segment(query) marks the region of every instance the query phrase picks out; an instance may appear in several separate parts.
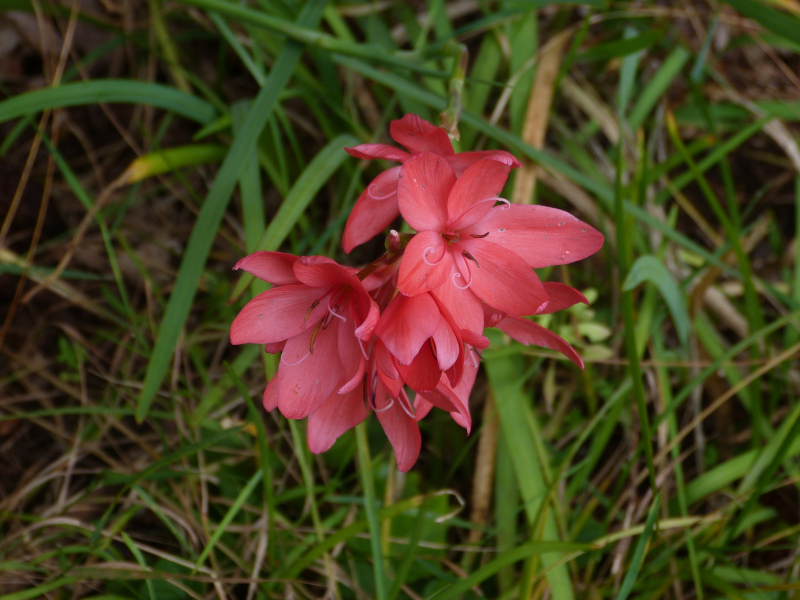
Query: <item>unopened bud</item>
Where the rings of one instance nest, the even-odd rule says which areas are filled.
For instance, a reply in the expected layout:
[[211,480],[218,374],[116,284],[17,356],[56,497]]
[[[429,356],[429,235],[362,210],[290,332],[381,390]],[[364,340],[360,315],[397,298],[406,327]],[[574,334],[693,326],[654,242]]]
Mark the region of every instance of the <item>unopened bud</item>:
[[386,238],[385,243],[385,248],[388,254],[392,255],[396,254],[402,250],[402,242],[400,234],[395,230],[390,230],[390,231]]

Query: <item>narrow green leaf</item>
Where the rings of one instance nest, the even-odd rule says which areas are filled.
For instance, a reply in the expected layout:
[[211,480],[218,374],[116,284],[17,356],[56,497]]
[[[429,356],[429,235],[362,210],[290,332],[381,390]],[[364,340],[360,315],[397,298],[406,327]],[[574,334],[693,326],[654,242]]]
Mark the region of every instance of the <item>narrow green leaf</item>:
[[641,126],[645,119],[679,74],[691,55],[684,47],[678,46],[664,61],[659,69],[639,95],[628,117],[628,125],[633,130]]
[[[537,449],[529,423],[529,410],[530,398],[523,392],[520,374],[525,371],[523,358],[519,354],[485,361],[485,366],[491,388],[495,398],[500,424],[500,432],[512,449],[511,458],[530,527],[534,530],[538,527],[537,519],[547,495],[548,487],[537,458]],[[575,597],[566,565],[558,565],[546,574],[554,597],[567,600]],[[545,519],[541,541],[558,541],[558,533],[552,510],[544,511]],[[548,568],[562,557],[549,555],[542,558],[542,564]],[[486,331],[495,346],[499,346],[499,337],[496,331]]]
[[211,104],[193,95],[187,94],[169,86],[148,82],[114,79],[98,80],[70,83],[23,93],[0,102],[0,123],[16,118],[37,113],[44,110],[102,103],[115,103],[138,104],[160,108],[182,116],[202,124],[207,124],[217,117],[217,111]]
[[652,533],[660,507],[661,501],[661,491],[656,496],[649,512],[644,531],[637,542],[631,562],[621,585],[617,600],[626,600],[635,584],[644,561],[646,549]]
[[688,311],[682,297],[680,289],[674,279],[664,266],[655,256],[647,255],[638,258],[631,268],[622,286],[623,291],[631,291],[646,280],[653,283],[660,291],[671,313],[679,337],[682,343],[687,343],[690,324]]
[[[136,415],[138,423],[143,421],[167,371],[179,337],[191,308],[204,266],[232,192],[246,163],[246,158],[255,146],[261,132],[277,102],[279,95],[287,83],[302,53],[302,47],[293,41],[287,43],[271,70],[267,83],[258,94],[242,127],[241,134],[236,137],[203,204],[187,245],[169,301],[159,329],[138,402]],[[315,0],[305,4],[298,21],[303,25],[314,26],[320,19],[328,0]]]
[[[277,250],[294,227],[300,217],[325,183],[349,156],[342,148],[358,144],[358,140],[351,135],[341,135],[329,142],[309,163],[292,188],[256,246],[254,250]],[[244,274],[230,295],[235,299],[243,293],[253,279],[252,275]]]
[[778,11],[762,3],[751,0],[722,0],[744,16],[753,19],[769,30],[782,37],[796,44],[800,44],[800,19],[793,15],[783,12]]
[[194,571],[195,573],[205,561],[223,534],[226,532],[227,528],[232,522],[263,477],[264,470],[257,470],[239,494],[216,528],[203,549],[195,564]]
[[505,552],[467,577],[436,594],[430,597],[430,600],[448,600],[458,597],[496,573],[504,567],[534,556],[543,556],[543,563],[545,558],[554,555],[563,556],[566,552],[583,553],[594,549],[591,544],[587,544],[564,542],[552,542],[544,541],[524,545]]
[[662,30],[652,29],[634,37],[627,37],[621,40],[616,40],[597,45],[586,51],[577,55],[575,61],[588,61],[605,60],[627,56],[639,52],[652,46],[658,42],[666,32]]

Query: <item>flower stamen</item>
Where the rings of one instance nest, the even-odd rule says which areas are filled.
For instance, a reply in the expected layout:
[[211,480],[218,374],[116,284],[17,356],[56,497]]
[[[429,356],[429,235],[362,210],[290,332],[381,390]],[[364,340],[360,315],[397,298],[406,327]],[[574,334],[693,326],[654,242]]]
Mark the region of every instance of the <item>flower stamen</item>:
[[386,406],[382,408],[377,408],[377,405],[373,406],[373,410],[378,413],[387,411],[388,410],[394,405],[395,401],[393,398],[389,397],[390,403]]
[[456,278],[460,278],[464,279],[461,273],[456,272],[455,274],[454,272],[452,279],[453,285],[459,289],[464,290],[470,287],[471,283],[471,278],[470,280],[466,285],[462,286],[461,286],[457,283],[456,282]]
[[396,194],[396,189],[395,191],[391,191],[384,195],[381,195],[377,193],[376,194],[377,186],[373,183],[368,186],[368,192],[370,196],[374,199],[379,200],[383,200],[388,198]]
[[301,358],[298,361],[294,362],[288,362],[284,359],[286,354],[282,353],[281,357],[280,362],[288,366],[293,366],[297,365],[301,363],[305,360],[311,355],[311,351],[309,351]]
[[427,255],[433,252],[435,252],[435,248],[431,247],[427,247],[424,251],[422,256],[423,260],[427,265],[431,266],[435,266],[441,263],[444,257],[444,251],[440,259],[436,262],[431,262],[427,260]]

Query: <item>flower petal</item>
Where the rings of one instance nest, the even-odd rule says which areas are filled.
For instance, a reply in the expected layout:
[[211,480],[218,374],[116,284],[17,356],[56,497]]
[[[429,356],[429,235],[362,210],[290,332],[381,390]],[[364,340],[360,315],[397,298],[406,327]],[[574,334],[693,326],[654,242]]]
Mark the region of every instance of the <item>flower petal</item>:
[[277,353],[282,352],[285,345],[285,340],[277,342],[270,343],[264,344],[264,349],[266,353],[276,354]]
[[410,157],[400,169],[400,175],[397,188],[397,196],[399,211],[411,227],[417,231],[431,231],[444,232],[447,224],[447,197],[456,180],[454,171],[441,156],[427,152]]
[[279,376],[277,372],[268,383],[263,394],[262,402],[265,410],[269,412],[277,408],[278,404]]
[[[466,329],[478,333],[484,330],[484,311],[482,302],[470,289],[459,289],[453,282],[453,278],[458,271],[454,264],[449,276],[450,281],[430,292],[436,299],[438,304],[444,307],[452,316],[458,328],[462,330]],[[459,280],[461,285],[463,286],[463,280]]]
[[398,469],[404,472],[409,471],[418,458],[421,446],[421,437],[417,421],[406,413],[399,405],[404,399],[395,400],[389,407],[390,401],[379,382],[376,402],[376,414],[395,452]]
[[375,333],[383,342],[390,353],[396,357],[400,363],[407,365],[411,363],[427,339],[431,337],[438,326],[441,316],[437,305],[432,297],[426,293],[414,296],[396,295],[391,301],[383,313],[376,328]]
[[[341,376],[341,366],[338,356],[338,320],[332,318],[328,328],[311,329],[287,341],[279,367],[281,382],[278,393],[278,407],[285,417],[293,419],[301,419],[313,412],[338,387]],[[313,352],[308,352],[313,342]]]
[[354,147],[345,147],[344,150],[353,157],[363,159],[382,159],[403,162],[409,157],[409,154],[401,149],[384,144],[362,144]]
[[429,414],[433,407],[431,403],[424,399],[421,394],[417,394],[415,398],[414,405],[414,412],[415,418],[418,422],[422,419]]
[[402,293],[410,296],[435,289],[443,284],[449,278],[452,268],[452,256],[443,237],[436,231],[424,231],[415,235],[408,244],[404,252],[401,260],[397,287]]
[[343,285],[360,286],[361,282],[356,275],[357,271],[349,267],[345,267],[326,257],[308,256],[302,256],[294,264],[294,271],[295,275],[301,283],[311,288],[323,289],[327,291],[334,287]]
[[561,337],[534,322],[510,314],[496,326],[516,341],[526,345],[534,345],[557,351],[565,356],[583,370],[584,365],[582,360],[575,350]]
[[[483,201],[497,197],[505,185],[511,166],[490,158],[485,158],[476,162],[466,169],[457,180],[449,194],[447,207],[450,224],[457,221],[463,214]],[[494,205],[494,201],[486,202],[486,213]],[[474,222],[480,219],[483,215],[476,216]]]
[[395,141],[401,144],[413,153],[430,152],[443,156],[454,154],[451,141],[446,131],[413,114],[406,114],[403,118],[390,122],[390,134]]
[[411,363],[407,365],[398,364],[397,368],[404,382],[410,387],[417,392],[424,392],[433,390],[438,383],[441,377],[442,371],[439,367],[437,360],[432,351],[429,343],[425,343],[422,347]]
[[341,363],[342,379],[344,382],[337,392],[340,394],[345,394],[355,388],[363,379],[366,365],[366,361],[355,333],[353,322],[351,318],[346,322],[340,322],[338,325],[338,355]]
[[458,360],[463,358],[461,340],[456,335],[447,321],[443,318],[432,337],[436,351],[436,357],[440,370],[444,371],[450,368]]
[[359,386],[347,394],[332,393],[308,418],[308,442],[310,450],[316,454],[327,451],[342,434],[364,421],[369,414],[363,403],[363,389]]
[[235,270],[242,269],[260,279],[276,285],[290,285],[299,283],[293,272],[293,265],[298,257],[290,254],[268,251],[258,251],[239,260],[233,268]]
[[455,419],[456,414],[462,418],[456,422],[465,427],[469,433],[471,426],[471,417],[469,409],[453,391],[449,386],[445,377],[441,381],[434,390],[420,394],[426,401],[441,409],[451,413]]
[[550,314],[570,307],[578,303],[589,305],[589,303],[585,296],[578,290],[562,283],[556,282],[542,282],[549,299],[549,301],[545,308],[537,314]]
[[553,208],[535,205],[511,205],[502,207],[496,207],[479,222],[465,229],[463,233],[483,234],[488,231],[490,235],[485,239],[513,251],[523,258],[530,267],[537,268],[560,264],[565,264],[580,260],[596,252],[602,247],[604,239],[601,233],[567,212]]
[[361,194],[354,206],[346,223],[342,240],[342,244],[346,253],[350,253],[353,248],[370,240],[389,226],[399,213],[397,199],[397,183],[401,168],[397,166],[383,172],[374,179]]
[[446,159],[459,177],[471,165],[480,160],[488,157],[510,165],[511,168],[518,168],[522,165],[515,157],[506,151],[498,150],[488,150],[484,151],[476,151],[462,152],[447,156]]
[[315,302],[320,299],[322,291],[302,285],[288,285],[270,289],[260,294],[246,304],[231,324],[231,344],[253,343],[266,344],[282,341],[297,335],[316,324],[327,310],[326,306],[321,304],[314,306]]
[[470,289],[480,298],[492,306],[504,312],[519,315],[535,314],[548,300],[545,290],[534,271],[515,253],[505,248],[482,239],[470,239],[466,240],[462,239],[457,245],[461,249],[468,252],[474,260],[468,260],[469,274],[462,273],[466,281],[470,281]]

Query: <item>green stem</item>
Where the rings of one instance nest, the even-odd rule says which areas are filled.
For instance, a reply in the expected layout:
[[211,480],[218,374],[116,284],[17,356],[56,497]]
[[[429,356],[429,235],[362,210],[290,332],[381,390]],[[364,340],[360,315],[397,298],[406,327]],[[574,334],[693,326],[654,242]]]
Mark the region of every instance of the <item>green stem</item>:
[[385,576],[383,568],[383,554],[381,546],[381,532],[373,474],[365,424],[361,423],[356,428],[356,437],[360,471],[366,512],[370,535],[375,583],[375,596],[377,600],[388,600]]

